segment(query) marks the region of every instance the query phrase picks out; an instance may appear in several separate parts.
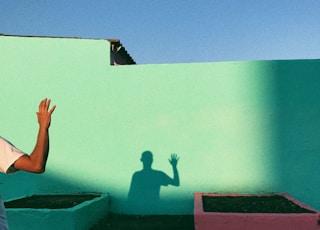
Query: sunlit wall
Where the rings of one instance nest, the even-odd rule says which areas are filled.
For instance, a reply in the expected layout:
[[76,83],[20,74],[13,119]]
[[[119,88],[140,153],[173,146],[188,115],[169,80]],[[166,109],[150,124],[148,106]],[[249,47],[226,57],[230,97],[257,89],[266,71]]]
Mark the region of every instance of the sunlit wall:
[[[48,96],[56,106],[50,131],[51,144],[47,172],[41,176],[21,172],[14,175],[0,175],[0,188],[2,196],[6,199],[37,193],[69,193],[89,191],[110,193],[112,198],[111,207],[113,212],[144,212],[148,214],[157,213],[193,213],[193,192],[230,192],[247,193],[288,192],[315,207],[320,207],[317,197],[320,192],[318,166],[320,110],[317,99],[320,95],[317,77],[320,73],[319,60],[282,61],[259,61],[158,65],[109,66],[109,43],[103,40],[51,38],[0,37],[1,118],[0,123],[0,133],[26,152],[32,151],[37,133],[36,112],[39,100]],[[145,149],[153,152],[153,168],[173,176],[172,168],[168,160],[173,152],[180,157],[178,167],[180,186],[161,186],[160,201],[156,207],[152,200],[146,200],[148,208],[143,210],[133,205],[127,205],[127,197],[133,173],[142,169],[141,154]]]

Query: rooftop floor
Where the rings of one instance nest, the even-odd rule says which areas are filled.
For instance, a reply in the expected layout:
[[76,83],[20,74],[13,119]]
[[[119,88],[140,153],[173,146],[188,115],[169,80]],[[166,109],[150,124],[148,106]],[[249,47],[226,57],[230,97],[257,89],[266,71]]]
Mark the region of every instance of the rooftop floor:
[[148,215],[144,216],[136,215],[123,215],[109,214],[92,227],[91,230],[102,230],[106,229],[111,230],[151,230],[149,229],[156,230],[194,230],[194,219],[193,215]]

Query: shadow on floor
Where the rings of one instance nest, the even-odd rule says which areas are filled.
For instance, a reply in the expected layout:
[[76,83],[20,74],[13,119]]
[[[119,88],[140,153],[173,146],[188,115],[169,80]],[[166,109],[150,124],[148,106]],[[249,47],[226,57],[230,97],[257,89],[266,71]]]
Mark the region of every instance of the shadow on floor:
[[149,229],[156,230],[194,230],[194,219],[193,215],[133,215],[126,215],[110,214],[102,219],[89,230],[102,230],[106,229],[111,230],[151,230]]

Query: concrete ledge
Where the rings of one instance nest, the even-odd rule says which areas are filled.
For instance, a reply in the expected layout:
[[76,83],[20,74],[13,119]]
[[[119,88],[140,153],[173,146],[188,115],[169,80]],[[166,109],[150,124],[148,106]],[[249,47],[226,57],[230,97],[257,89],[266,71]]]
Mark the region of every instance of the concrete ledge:
[[195,230],[240,230],[254,229],[265,230],[278,230],[319,230],[320,228],[318,224],[320,212],[294,199],[286,194],[280,194],[295,204],[307,210],[313,211],[313,213],[240,213],[218,212],[205,212],[204,210],[202,198],[204,196],[243,196],[238,194],[226,194],[204,193],[194,193],[194,214]]
[[9,224],[10,230],[22,230],[29,229],[36,230],[40,229],[53,230],[61,229],[72,230],[87,230],[92,226],[100,219],[106,215],[109,210],[109,200],[110,198],[108,194],[99,194],[98,197],[91,200],[85,201],[71,208],[55,209],[49,209],[45,208],[41,209],[27,208],[7,208],[6,212]]

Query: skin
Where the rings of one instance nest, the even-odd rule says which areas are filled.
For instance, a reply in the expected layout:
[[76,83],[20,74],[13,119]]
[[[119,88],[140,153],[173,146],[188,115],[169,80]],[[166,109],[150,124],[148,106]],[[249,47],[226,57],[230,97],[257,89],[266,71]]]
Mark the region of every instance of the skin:
[[36,173],[41,173],[45,172],[45,169],[49,151],[49,129],[51,121],[51,116],[57,106],[54,106],[49,110],[51,100],[46,98],[40,102],[39,107],[39,111],[36,113],[39,125],[39,129],[36,144],[33,151],[30,155],[23,155],[15,162],[13,166],[17,169],[29,172]]

